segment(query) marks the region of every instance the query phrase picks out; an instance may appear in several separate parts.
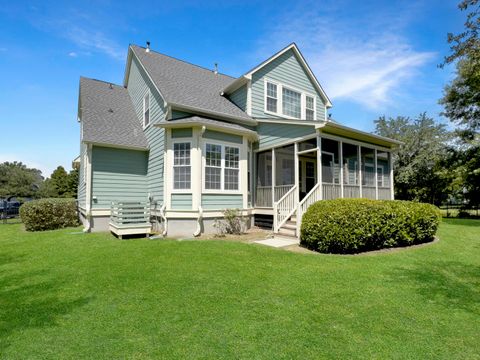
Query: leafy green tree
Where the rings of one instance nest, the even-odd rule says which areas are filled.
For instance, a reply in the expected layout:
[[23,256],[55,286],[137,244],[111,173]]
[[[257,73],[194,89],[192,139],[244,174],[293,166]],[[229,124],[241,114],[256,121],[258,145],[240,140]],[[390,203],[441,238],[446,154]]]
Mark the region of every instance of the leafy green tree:
[[424,112],[414,119],[400,116],[392,118],[381,117],[375,121],[377,134],[399,140],[403,142],[393,154],[394,166],[395,195],[397,199],[412,200],[439,204],[447,198],[450,179],[442,172],[441,161],[447,157],[447,145],[451,138],[451,134],[444,124],[437,123]]
[[69,179],[68,174],[66,171],[63,167],[64,166],[58,166],[52,173],[50,178],[54,188],[55,188],[57,193],[59,197],[65,197],[65,195],[68,195],[69,187]]
[[40,187],[39,196],[44,198],[49,197],[53,197],[72,198],[76,197],[77,193],[78,179],[78,170],[74,169],[68,173],[62,166],[58,166],[53,172],[50,177],[45,180]]
[[19,197],[32,197],[36,196],[37,191],[43,179],[41,175],[41,171],[33,168],[29,168],[25,165],[23,163],[14,161],[15,162],[5,162],[0,165],[0,197],[14,196]]

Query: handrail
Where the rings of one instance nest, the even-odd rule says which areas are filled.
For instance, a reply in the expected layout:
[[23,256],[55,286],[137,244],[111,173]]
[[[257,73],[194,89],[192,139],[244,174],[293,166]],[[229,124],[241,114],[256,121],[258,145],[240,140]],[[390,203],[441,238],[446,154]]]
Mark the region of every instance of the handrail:
[[293,186],[289,191],[276,202],[274,204],[274,232],[277,233],[282,225],[295,213],[296,209],[296,195],[295,191],[297,190],[297,186]]
[[297,235],[300,236],[300,233],[303,213],[307,210],[309,206],[318,201],[321,200],[320,195],[320,188],[321,184],[319,181],[307,194],[300,202],[298,205],[297,218]]

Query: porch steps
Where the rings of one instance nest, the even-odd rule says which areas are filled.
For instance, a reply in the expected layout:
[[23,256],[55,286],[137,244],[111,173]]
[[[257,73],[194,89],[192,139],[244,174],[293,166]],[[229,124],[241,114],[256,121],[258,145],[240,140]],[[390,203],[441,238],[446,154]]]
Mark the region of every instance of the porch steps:
[[296,238],[297,236],[297,225],[296,216],[294,215],[281,226],[278,232],[278,235],[284,236],[292,238]]

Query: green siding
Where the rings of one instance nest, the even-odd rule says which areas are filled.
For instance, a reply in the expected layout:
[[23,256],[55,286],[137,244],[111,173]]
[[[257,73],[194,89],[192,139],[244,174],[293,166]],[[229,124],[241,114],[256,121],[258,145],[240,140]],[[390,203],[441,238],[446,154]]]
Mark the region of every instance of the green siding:
[[178,194],[175,193],[171,194],[171,208],[175,210],[191,210],[192,208],[192,194]]
[[229,96],[231,101],[244,111],[246,111],[247,107],[247,87],[248,86],[244,85],[235,91]]
[[187,137],[188,138],[192,137],[192,128],[182,128],[178,129],[172,129],[172,133],[171,134],[172,138],[183,138]]
[[256,130],[259,136],[258,148],[260,149],[272,147],[284,142],[292,140],[296,138],[302,137],[315,134],[315,130],[314,126],[298,125],[287,124],[271,123],[259,123]]
[[203,138],[221,141],[225,141],[240,144],[242,144],[243,139],[242,136],[224,133],[222,132],[210,130],[207,129],[203,134]]
[[[148,201],[147,162],[147,152],[94,146],[92,151],[92,208],[110,208],[111,202],[120,200],[127,201]],[[96,197],[96,202],[93,198]]]
[[279,82],[285,85],[289,85],[300,90],[316,95],[316,106],[317,120],[324,120],[325,116],[325,106],[318,92],[307,74],[293,51],[289,50],[256,72],[252,76],[252,116],[258,118],[275,118],[276,116],[264,113],[264,81],[265,77]]
[[127,87],[140,123],[143,121],[143,99],[149,88],[151,93],[150,100],[150,125],[145,130],[145,134],[150,147],[148,162],[148,173],[147,177],[148,183],[148,191],[153,198],[161,204],[163,203],[164,195],[164,156],[165,134],[164,129],[152,126],[153,124],[164,120],[166,111],[164,102],[145,72],[141,67],[134,56],[132,60]]
[[87,151],[87,147],[88,146],[83,143],[81,143],[80,150],[80,166],[79,170],[78,181],[77,198],[79,207],[85,209],[86,207],[86,184],[84,181],[86,169],[85,158]]
[[233,208],[242,209],[243,207],[243,196],[240,194],[202,194],[202,208],[208,210],[221,210]]

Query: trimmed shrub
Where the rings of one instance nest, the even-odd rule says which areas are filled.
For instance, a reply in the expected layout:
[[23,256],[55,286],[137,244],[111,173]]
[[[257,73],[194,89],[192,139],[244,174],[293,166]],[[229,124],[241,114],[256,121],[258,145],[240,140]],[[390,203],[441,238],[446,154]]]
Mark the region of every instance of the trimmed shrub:
[[427,242],[433,240],[441,218],[440,210],[433,205],[406,201],[383,201],[363,199],[337,199],[320,201],[309,207],[302,220],[301,233],[301,244],[310,249],[324,253],[355,253],[386,248],[406,246]]
[[72,199],[47,198],[45,199],[34,200],[23,204],[20,208],[20,215],[27,231],[38,231],[51,230],[68,227],[78,226],[79,222],[77,212],[76,201]]

